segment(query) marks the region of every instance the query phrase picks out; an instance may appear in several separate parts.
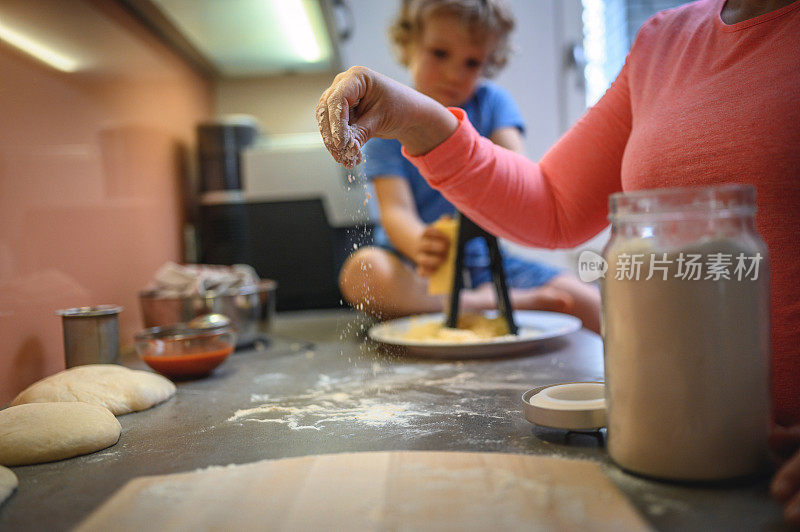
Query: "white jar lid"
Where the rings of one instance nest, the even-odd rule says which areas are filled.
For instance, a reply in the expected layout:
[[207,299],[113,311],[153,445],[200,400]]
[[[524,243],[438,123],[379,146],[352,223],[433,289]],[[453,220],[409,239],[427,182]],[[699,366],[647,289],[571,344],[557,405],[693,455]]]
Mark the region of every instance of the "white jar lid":
[[606,407],[604,382],[573,382],[542,386],[527,391],[522,397],[524,417],[532,423],[543,426],[571,430],[596,430],[606,425]]

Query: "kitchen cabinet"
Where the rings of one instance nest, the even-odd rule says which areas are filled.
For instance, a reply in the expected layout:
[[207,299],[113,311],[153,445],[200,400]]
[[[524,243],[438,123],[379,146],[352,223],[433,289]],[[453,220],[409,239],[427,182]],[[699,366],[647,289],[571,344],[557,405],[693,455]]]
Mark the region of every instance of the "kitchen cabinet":
[[221,2],[214,0],[116,0],[127,9],[198,70],[214,78],[252,77],[284,74],[288,72],[315,73],[339,69],[340,63],[337,42],[339,33],[347,29],[337,28],[333,5],[342,3],[329,0],[242,0],[234,2]]

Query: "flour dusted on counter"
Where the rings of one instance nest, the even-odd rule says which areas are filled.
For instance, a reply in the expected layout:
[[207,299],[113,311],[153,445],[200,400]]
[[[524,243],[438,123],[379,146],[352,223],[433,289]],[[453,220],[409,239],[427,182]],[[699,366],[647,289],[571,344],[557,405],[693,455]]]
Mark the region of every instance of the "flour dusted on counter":
[[386,425],[407,426],[411,418],[427,415],[423,412],[413,411],[409,403],[384,403],[375,399],[350,397],[332,401],[322,399],[320,404],[307,404],[303,406],[285,406],[267,403],[253,408],[237,410],[227,421],[247,420],[268,423],[286,424],[291,429],[299,430],[308,429],[320,431],[327,424],[339,422],[354,422],[364,425],[377,427]]
[[[381,429],[385,434],[403,437],[433,434],[447,429],[449,422],[458,423],[458,418],[464,416],[479,416],[485,420],[506,421],[518,413],[495,412],[486,402],[483,393],[486,389],[511,391],[515,394],[525,389],[529,376],[520,372],[507,373],[499,369],[496,375],[479,377],[475,372],[463,370],[458,364],[412,365],[385,368],[378,364],[374,364],[362,374],[356,374],[351,371],[338,375],[319,374],[314,385],[301,393],[281,394],[280,379],[258,376],[254,378],[254,385],[271,393],[250,393],[250,401],[254,406],[238,409],[226,421],[236,423],[258,423],[283,425],[292,430],[328,431],[341,432],[342,425],[353,424]],[[431,394],[445,394],[455,399],[446,412],[431,411]]]
[[383,426],[406,427],[410,425],[413,418],[426,417],[432,415],[430,411],[406,401],[372,396],[360,381],[353,381],[349,378],[335,379],[328,375],[322,374],[318,377],[316,385],[305,393],[288,397],[272,396],[265,394],[251,394],[251,402],[260,402],[258,406],[237,410],[228,420],[229,422],[242,421],[283,424],[294,430],[321,430],[327,425],[344,422],[353,422],[364,425],[378,427]]
[[190,264],[182,265],[171,262],[167,262],[156,271],[151,289],[157,290],[160,297],[182,297],[194,295],[203,295],[208,292],[222,293],[231,289],[257,285],[259,281],[259,276],[251,265],[239,264],[231,266],[199,264]]

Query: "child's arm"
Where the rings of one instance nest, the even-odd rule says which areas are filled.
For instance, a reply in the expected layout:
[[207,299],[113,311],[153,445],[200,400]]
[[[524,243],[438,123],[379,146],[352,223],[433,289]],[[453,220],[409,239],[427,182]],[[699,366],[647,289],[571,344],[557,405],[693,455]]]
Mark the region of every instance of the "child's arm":
[[494,131],[489,138],[493,143],[515,152],[521,155],[525,155],[524,139],[520,131],[517,127],[509,126],[511,127],[503,127]]
[[410,187],[404,178],[397,176],[380,176],[373,179],[377,198],[380,208],[382,224],[395,248],[414,262],[420,275],[428,275],[437,269],[447,256],[449,241],[446,235],[434,228],[425,224],[419,217]]
[[[395,248],[414,262],[420,275],[428,276],[437,271],[447,258],[450,246],[449,237],[431,225],[427,225],[419,218],[411,190],[406,180],[399,176],[386,176],[374,177],[373,182],[380,208],[382,224]],[[494,143],[520,154],[524,155],[524,146],[522,134],[516,126],[497,128],[489,138]]]

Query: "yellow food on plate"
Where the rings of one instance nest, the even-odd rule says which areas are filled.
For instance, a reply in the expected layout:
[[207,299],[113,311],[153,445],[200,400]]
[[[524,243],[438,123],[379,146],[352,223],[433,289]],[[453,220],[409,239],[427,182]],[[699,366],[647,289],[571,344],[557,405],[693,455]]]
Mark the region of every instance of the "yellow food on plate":
[[450,243],[447,257],[444,263],[429,277],[428,286],[428,293],[431,295],[441,295],[450,293],[453,281],[458,231],[458,221],[449,217],[442,217],[432,224],[434,227],[449,237]]
[[417,323],[412,321],[407,332],[401,336],[406,340],[425,341],[438,341],[452,343],[464,343],[491,339],[510,334],[507,323],[503,316],[490,318],[477,314],[462,314],[458,321],[458,328],[449,328],[444,326],[444,322],[436,321],[429,321]]

